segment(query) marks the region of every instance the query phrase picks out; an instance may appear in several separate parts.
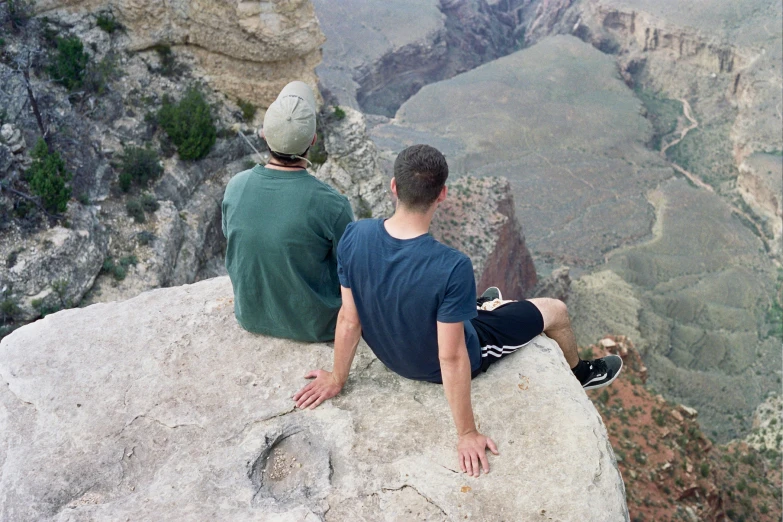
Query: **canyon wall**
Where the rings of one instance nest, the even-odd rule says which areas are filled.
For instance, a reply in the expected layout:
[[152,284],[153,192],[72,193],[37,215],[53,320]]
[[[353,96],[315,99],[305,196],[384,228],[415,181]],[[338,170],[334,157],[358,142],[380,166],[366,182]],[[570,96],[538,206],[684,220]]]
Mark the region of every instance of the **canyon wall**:
[[43,0],[35,3],[39,13],[61,17],[89,12],[111,13],[125,27],[129,41],[127,47],[129,51],[141,51],[162,44],[172,45],[177,52],[191,53],[213,87],[228,94],[266,107],[275,99],[282,87],[292,79],[304,80],[316,90],[317,82],[314,70],[321,60],[321,45],[325,42],[310,0],[279,0],[267,2],[241,2],[194,0],[179,0],[163,2],[150,2],[139,0],[105,0],[101,1],[55,0]]
[[431,233],[438,240],[467,254],[471,259],[477,284],[477,293],[481,294],[488,286],[498,286],[506,299],[523,299],[530,296],[538,281],[534,263],[525,243],[525,238],[515,212],[511,188],[507,179],[494,177],[480,178],[464,176],[449,183],[449,194],[436,213],[431,226]]

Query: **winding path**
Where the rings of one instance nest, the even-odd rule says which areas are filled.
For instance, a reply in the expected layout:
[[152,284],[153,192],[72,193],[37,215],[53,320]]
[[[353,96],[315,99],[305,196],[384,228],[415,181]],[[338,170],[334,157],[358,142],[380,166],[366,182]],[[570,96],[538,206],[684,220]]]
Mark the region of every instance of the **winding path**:
[[[682,130],[679,137],[662,147],[660,153],[666,159],[666,152],[669,148],[678,144],[685,138],[688,132],[699,127],[698,121],[692,115],[691,107],[688,101],[683,98],[678,99],[683,105],[683,113],[690,123],[687,127]],[[673,168],[680,173],[686,176],[694,185],[714,193],[714,189],[709,185],[705,183],[695,175],[675,163],[670,161]]]
[[[710,192],[715,193],[713,187],[707,184],[695,175],[667,158],[666,157],[666,150],[680,143],[690,131],[696,129],[699,125],[697,120],[693,117],[691,107],[688,101],[683,98],[678,99],[683,105],[683,114],[689,120],[690,124],[680,132],[680,137],[662,147],[660,153],[671,165],[675,170],[688,178],[693,184]],[[732,212],[742,217],[755,228],[757,234],[764,244],[769,248],[767,237],[760,225],[750,216],[741,209],[730,202],[726,201]]]

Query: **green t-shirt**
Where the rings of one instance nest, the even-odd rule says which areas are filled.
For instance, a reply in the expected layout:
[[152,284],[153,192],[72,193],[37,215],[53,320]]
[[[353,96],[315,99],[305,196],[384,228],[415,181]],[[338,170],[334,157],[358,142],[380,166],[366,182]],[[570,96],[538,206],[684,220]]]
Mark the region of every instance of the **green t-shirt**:
[[233,286],[235,316],[242,327],[250,332],[305,341],[326,341],[334,338],[337,314],[341,305],[340,286],[337,274],[337,245],[348,223],[354,220],[348,199],[304,170],[283,171],[257,166],[233,177],[227,185],[222,205],[222,230],[227,239],[226,266]]

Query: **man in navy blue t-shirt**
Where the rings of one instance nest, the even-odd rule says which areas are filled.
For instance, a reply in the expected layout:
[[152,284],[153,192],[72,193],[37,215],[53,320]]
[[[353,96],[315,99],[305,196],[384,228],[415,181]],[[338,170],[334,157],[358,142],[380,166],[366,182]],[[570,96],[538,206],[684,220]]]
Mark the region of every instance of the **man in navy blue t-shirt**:
[[314,380],[295,394],[294,399],[299,408],[314,407],[339,393],[346,381],[359,340],[362,336],[375,354],[389,369],[407,378],[442,383],[457,427],[459,463],[463,471],[478,477],[480,460],[485,473],[488,469],[486,448],[497,454],[495,443],[476,429],[470,398],[471,378],[486,370],[490,364],[515,351],[543,332],[558,343],[574,373],[586,390],[609,385],[617,376],[623,363],[617,355],[589,362],[580,360],[565,304],[555,299],[536,299],[507,303],[491,311],[477,310],[476,293],[472,264],[466,255],[435,240],[428,232],[432,218],[438,206],[447,196],[448,163],[440,152],[426,145],[415,145],[401,152],[395,162],[391,189],[398,201],[395,213],[389,220],[370,219],[348,224],[338,247],[338,274],[341,284],[342,306],[336,323],[334,371],[314,370],[305,376]]

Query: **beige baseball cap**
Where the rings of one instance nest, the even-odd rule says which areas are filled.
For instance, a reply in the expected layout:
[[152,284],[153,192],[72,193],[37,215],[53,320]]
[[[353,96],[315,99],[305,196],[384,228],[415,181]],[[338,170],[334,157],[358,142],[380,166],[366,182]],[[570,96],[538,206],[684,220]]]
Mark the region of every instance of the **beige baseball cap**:
[[301,155],[308,149],[316,132],[316,104],[312,90],[307,84],[301,81],[292,81],[284,87],[277,98],[268,108],[264,118],[263,127],[264,136],[269,147],[272,151],[286,155]]

